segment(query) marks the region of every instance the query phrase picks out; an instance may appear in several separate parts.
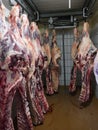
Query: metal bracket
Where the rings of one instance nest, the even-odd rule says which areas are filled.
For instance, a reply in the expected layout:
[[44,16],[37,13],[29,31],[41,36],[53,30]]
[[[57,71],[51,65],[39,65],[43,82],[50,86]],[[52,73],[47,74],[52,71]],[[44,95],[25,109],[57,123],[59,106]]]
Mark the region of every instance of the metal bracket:
[[34,21],[39,21],[39,12],[38,11],[34,12],[36,13],[36,20]]
[[83,9],[83,17],[86,18],[88,17],[88,9],[89,8],[85,7]]
[[53,18],[51,16],[48,21],[51,26],[53,23]]

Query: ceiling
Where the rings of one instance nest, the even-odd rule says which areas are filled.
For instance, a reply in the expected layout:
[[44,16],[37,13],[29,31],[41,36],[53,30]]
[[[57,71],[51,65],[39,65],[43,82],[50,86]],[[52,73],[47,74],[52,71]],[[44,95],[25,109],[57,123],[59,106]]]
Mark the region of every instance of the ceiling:
[[22,9],[28,14],[29,19],[35,21],[45,24],[47,24],[55,26],[62,26],[67,25],[65,26],[72,25],[75,23],[78,23],[85,19],[87,19],[96,9],[97,11],[98,5],[98,0],[70,0],[71,2],[71,7],[69,10],[69,0],[9,0],[9,2],[5,1],[7,0],[3,0],[10,9],[9,4],[12,5],[16,2],[21,5]]
[[[69,0],[33,0],[33,1],[37,7],[40,12],[40,13],[58,11],[62,11],[70,9],[69,8]],[[71,0],[71,9],[77,9],[82,8],[85,0]]]

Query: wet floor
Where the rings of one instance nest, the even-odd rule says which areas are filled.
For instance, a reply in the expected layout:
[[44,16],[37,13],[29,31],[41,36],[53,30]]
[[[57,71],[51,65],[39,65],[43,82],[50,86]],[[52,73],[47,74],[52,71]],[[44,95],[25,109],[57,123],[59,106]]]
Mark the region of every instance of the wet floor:
[[45,116],[45,120],[43,125],[38,126],[34,127],[34,130],[98,130],[98,99],[95,97],[93,97],[93,99],[91,103],[86,107],[82,109],[81,110],[78,106],[78,98],[79,94],[72,96],[65,92],[65,88],[61,86],[60,85],[60,89],[58,94],[51,96],[47,96],[48,101],[51,106],[52,104],[52,109],[53,111],[46,114]]

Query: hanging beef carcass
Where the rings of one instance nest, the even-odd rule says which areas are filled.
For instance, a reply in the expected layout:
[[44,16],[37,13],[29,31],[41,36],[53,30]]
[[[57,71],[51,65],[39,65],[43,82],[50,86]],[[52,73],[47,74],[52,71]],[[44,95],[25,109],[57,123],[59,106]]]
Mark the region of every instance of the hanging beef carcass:
[[58,92],[59,78],[59,67],[58,60],[61,56],[61,53],[59,47],[57,45],[56,38],[56,34],[55,30],[53,30],[52,43],[51,55],[52,59],[52,65],[51,69],[52,75],[52,84],[54,92],[57,93]]
[[73,44],[72,43],[71,56],[73,60],[73,66],[71,72],[71,79],[69,87],[69,91],[70,93],[74,93],[76,90],[76,82],[77,70],[78,68],[75,62],[76,56],[77,58],[78,50],[78,49],[80,42],[79,32],[77,28],[75,28],[74,31],[74,39],[75,37],[74,41],[75,40]]
[[71,56],[74,62],[76,56],[77,56],[78,49],[80,41],[79,32],[77,28],[75,28],[74,31],[74,36],[75,40],[73,44],[72,43]]
[[52,81],[51,68],[51,52],[49,42],[49,37],[48,30],[46,30],[43,36],[43,46],[44,52],[46,56],[46,59],[44,65],[45,72],[46,84],[46,94],[51,95],[54,93],[52,85]]
[[38,27],[35,22],[32,22],[30,26],[30,31],[33,47],[34,45],[35,53],[35,68],[34,75],[36,79],[36,85],[35,96],[39,103],[41,107],[42,112],[45,113],[48,111],[49,107],[47,100],[45,96],[43,87],[42,78],[42,74],[44,66],[44,55],[41,44],[40,33]]
[[88,29],[89,29],[89,25],[86,21],[84,24],[82,38],[81,42],[79,46],[77,55],[75,59],[75,63],[79,69],[80,71],[81,69],[82,77],[82,83],[81,92],[79,98],[80,105],[84,105],[84,103],[88,102],[92,93],[91,90],[90,80],[91,74],[93,68],[93,64],[95,56],[96,56],[97,50],[93,44],[89,36]]
[[43,113],[41,109],[41,107],[38,100],[37,99],[35,95],[35,92],[37,88],[36,87],[36,78],[34,74],[35,68],[35,64],[36,58],[35,60],[36,52],[34,46],[34,45],[31,40],[30,37],[30,33],[29,22],[26,14],[23,14],[21,17],[22,24],[21,29],[22,37],[26,45],[28,50],[29,62],[29,66],[28,70],[27,68],[28,72],[24,74],[26,79],[27,85],[27,95],[29,103],[29,104],[31,115],[33,122],[34,125],[38,125],[42,123],[43,123],[44,119]]
[[21,71],[23,67],[28,66],[28,62],[27,49],[25,45],[20,36],[20,33],[18,29],[17,23],[19,16],[19,6],[17,5],[13,7],[10,13],[9,21],[11,25],[10,28],[4,36],[2,40],[0,42],[0,82],[0,122],[0,130],[14,130],[13,121],[11,117],[11,113],[13,100],[16,92],[17,92],[17,101],[18,99],[17,106],[17,116],[18,130],[32,130],[33,128],[32,122],[28,105],[26,91],[25,80],[23,76]]

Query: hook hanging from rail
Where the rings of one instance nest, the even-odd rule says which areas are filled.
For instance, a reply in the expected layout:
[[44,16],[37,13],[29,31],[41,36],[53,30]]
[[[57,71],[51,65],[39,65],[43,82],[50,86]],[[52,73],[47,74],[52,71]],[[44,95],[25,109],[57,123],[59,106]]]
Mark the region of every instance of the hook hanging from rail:
[[88,9],[89,8],[85,7],[83,9],[83,17],[88,17]]
[[85,7],[83,9],[83,17],[86,23],[86,20],[88,16],[88,9],[89,8]]

